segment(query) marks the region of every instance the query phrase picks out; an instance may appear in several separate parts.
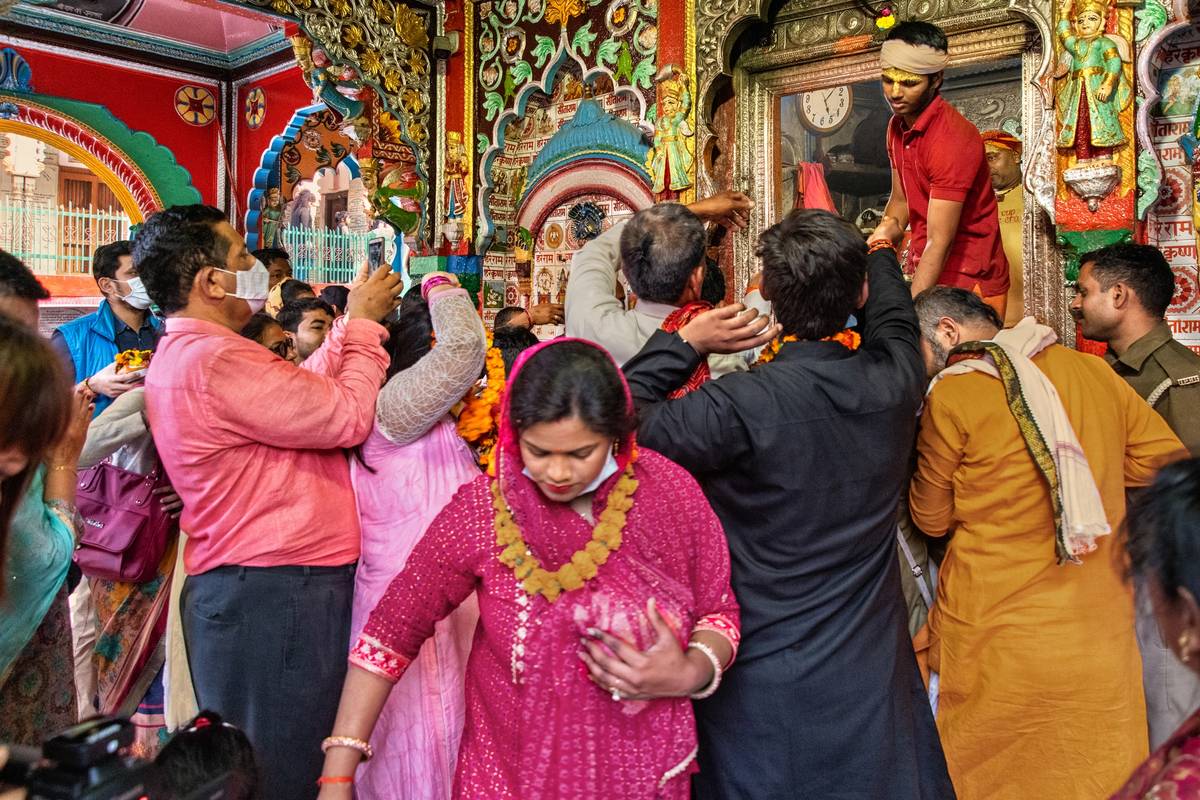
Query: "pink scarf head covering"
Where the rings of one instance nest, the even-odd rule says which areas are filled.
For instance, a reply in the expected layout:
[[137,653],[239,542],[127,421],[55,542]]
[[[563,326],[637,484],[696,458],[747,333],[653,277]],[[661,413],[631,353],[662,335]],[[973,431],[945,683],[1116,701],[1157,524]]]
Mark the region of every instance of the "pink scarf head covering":
[[[516,383],[521,372],[532,358],[546,349],[570,342],[577,342],[594,348],[603,354],[613,365],[620,380],[626,403],[626,412],[632,416],[635,412],[632,395],[622,372],[609,352],[595,342],[571,337],[561,337],[538,344],[523,351],[515,362],[506,382],[506,386],[501,402],[498,437],[496,452],[497,473],[501,478],[507,498],[509,486],[513,485],[512,476],[521,476],[524,465],[519,446],[519,433],[512,418],[510,405],[511,389]],[[626,468],[636,448],[636,433],[632,431],[619,442],[615,456],[618,466],[618,474]],[[611,480],[600,488],[605,490]]]

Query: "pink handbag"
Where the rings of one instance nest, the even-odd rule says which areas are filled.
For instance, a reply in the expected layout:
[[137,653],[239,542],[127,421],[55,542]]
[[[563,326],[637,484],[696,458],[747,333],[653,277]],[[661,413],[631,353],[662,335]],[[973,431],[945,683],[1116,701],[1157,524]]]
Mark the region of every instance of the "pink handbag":
[[173,521],[153,493],[157,487],[168,485],[159,462],[148,475],[129,472],[106,461],[84,471],[79,477],[76,505],[83,522],[83,534],[74,559],[86,577],[132,583],[144,583],[153,578],[166,550]]

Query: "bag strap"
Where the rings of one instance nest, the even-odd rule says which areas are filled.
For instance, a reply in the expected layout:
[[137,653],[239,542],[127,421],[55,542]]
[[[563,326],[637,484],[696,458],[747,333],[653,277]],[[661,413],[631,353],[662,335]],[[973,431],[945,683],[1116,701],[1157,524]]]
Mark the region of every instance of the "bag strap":
[[922,567],[917,563],[900,527],[898,525],[896,529],[898,543],[911,571],[927,609],[932,609],[933,599],[929,588],[924,579],[925,573]]

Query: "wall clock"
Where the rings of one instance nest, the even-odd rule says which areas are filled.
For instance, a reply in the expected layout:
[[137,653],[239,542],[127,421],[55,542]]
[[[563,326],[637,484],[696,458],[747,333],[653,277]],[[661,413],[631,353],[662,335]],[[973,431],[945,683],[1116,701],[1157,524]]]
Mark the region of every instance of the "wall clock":
[[821,135],[831,134],[847,122],[853,107],[852,89],[849,85],[807,91],[801,95],[799,104],[802,123],[812,132]]

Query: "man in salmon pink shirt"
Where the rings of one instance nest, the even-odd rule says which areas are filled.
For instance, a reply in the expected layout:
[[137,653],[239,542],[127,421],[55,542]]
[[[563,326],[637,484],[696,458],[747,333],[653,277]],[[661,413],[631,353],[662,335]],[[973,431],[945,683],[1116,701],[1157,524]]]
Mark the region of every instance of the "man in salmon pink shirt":
[[889,34],[880,51],[883,90],[893,112],[886,136],[892,167],[892,192],[882,221],[868,240],[899,243],[906,227],[912,226],[908,261],[915,266],[911,289],[914,296],[936,284],[957,286],[977,293],[1004,318],[1009,284],[1008,267],[1000,234],[998,210],[982,138],[976,127],[939,95],[949,54],[945,33],[931,23],[911,21],[898,24]]
[[332,726],[346,665],[355,564],[359,555],[359,524],[344,450],[362,443],[373,424],[375,402],[389,361],[381,319],[397,307],[402,280],[384,267],[350,291],[339,360],[323,373],[300,369],[238,332],[266,300],[269,276],[219,210],[197,205],[170,208],[149,218],[135,241],[134,260],[150,295],[167,316],[166,331],[146,377],[147,418],[162,462],[185,505],[180,527],[188,533],[180,614],[199,706],[215,710],[250,736],[262,774],[262,796],[284,800],[315,797],[321,765],[320,738]]

